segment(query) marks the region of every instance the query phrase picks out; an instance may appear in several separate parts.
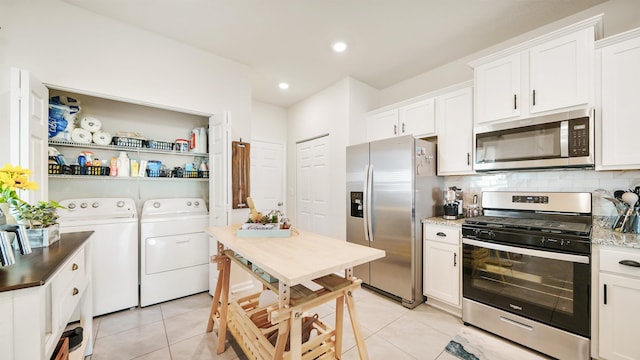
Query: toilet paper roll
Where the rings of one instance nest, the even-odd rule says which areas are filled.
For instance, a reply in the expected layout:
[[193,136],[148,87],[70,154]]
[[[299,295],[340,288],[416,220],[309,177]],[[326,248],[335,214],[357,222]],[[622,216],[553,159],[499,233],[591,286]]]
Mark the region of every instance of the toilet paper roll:
[[92,138],[92,134],[88,130],[81,128],[75,128],[71,133],[71,140],[78,143],[83,143],[87,144],[91,143]]
[[92,133],[94,133],[100,130],[102,125],[100,120],[96,118],[90,117],[84,117],[80,122],[80,126],[84,129],[89,131]]
[[109,145],[111,142],[112,138],[111,134],[102,131],[98,131],[93,134],[93,141],[95,144],[102,145]]

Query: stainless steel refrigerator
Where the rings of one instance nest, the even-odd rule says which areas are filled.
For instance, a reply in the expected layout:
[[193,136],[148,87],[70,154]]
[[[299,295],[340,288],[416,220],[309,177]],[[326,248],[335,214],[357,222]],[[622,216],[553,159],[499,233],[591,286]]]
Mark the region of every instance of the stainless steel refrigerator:
[[354,268],[354,275],[372,287],[401,300],[405,307],[413,308],[423,302],[422,285],[422,219],[436,215],[441,204],[442,192],[442,180],[436,176],[436,163],[435,144],[415,138],[409,135],[351,146],[347,147],[347,241],[384,250],[387,255],[383,258]]

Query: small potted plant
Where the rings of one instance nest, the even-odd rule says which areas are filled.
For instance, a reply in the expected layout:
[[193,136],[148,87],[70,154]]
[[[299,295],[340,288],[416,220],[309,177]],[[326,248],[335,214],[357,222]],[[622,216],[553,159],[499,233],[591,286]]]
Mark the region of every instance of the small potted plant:
[[32,247],[46,247],[59,240],[60,236],[59,229],[57,209],[65,208],[54,201],[40,201],[36,204],[30,204],[26,202],[20,202],[16,204],[16,210],[20,223],[25,224],[27,228],[27,234]]

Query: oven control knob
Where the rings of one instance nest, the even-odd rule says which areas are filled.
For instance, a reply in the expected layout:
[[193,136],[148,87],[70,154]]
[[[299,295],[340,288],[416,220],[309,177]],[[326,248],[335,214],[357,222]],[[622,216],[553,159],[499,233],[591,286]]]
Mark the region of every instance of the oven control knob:
[[568,240],[562,239],[560,243],[562,247],[565,247],[570,245],[570,240]]

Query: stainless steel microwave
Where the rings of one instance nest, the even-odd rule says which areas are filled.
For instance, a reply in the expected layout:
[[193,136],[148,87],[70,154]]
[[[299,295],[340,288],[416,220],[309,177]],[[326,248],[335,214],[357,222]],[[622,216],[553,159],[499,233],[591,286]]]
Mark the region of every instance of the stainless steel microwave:
[[530,169],[594,167],[594,111],[585,109],[499,124],[475,127],[475,171],[483,171]]

